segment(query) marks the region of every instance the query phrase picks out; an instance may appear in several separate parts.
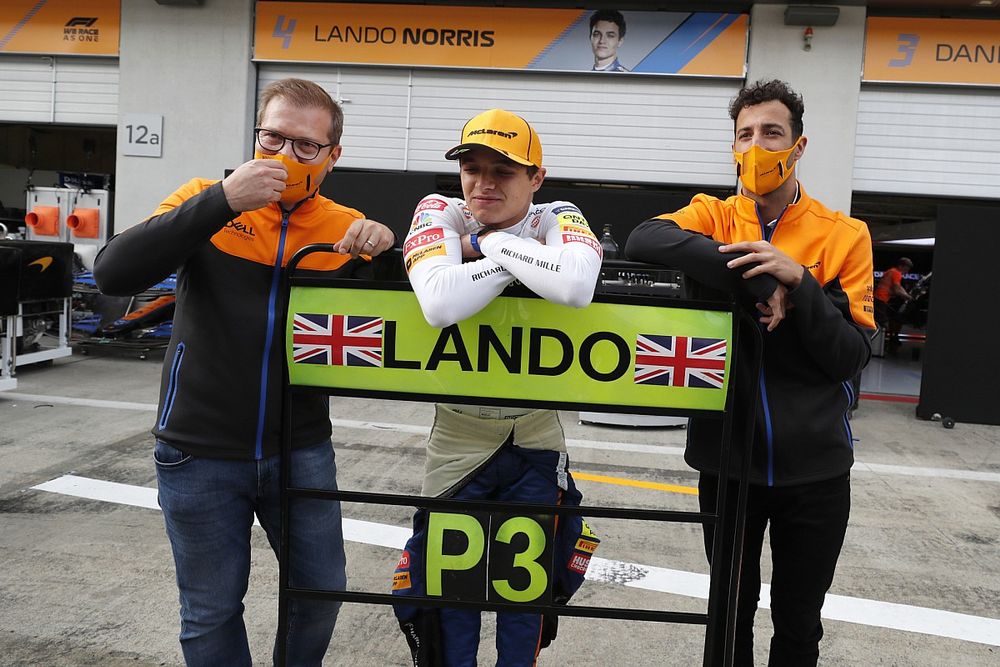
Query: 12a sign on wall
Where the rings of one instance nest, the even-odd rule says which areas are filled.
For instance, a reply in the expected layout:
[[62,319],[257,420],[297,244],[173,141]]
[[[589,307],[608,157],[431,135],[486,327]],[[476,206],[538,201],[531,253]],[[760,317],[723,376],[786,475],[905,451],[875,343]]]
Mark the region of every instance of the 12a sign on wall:
[[162,157],[163,116],[155,114],[134,114],[123,114],[118,133],[118,141],[123,155],[154,157]]

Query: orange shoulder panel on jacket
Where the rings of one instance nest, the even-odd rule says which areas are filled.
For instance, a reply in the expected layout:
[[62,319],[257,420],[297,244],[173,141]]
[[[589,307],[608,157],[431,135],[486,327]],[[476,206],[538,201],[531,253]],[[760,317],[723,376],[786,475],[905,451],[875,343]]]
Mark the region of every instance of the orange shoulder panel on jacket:
[[724,238],[717,235],[719,229],[727,227],[725,220],[732,217],[732,211],[726,211],[726,203],[709,195],[697,194],[688,205],[674,212],[657,216],[657,218],[671,220],[684,229],[711,237],[724,242]]
[[[212,243],[220,250],[230,255],[258,263],[273,266],[276,262],[281,233],[281,211],[273,204],[261,209],[241,213],[212,237]],[[291,214],[285,238],[284,251],[281,262],[284,267],[295,252],[307,245],[319,243],[335,243],[343,237],[349,225],[355,220],[364,217],[360,212],[337,204],[324,198],[314,202],[309,202]],[[308,256],[299,266],[306,269],[325,271],[335,270],[351,259],[350,255],[341,255],[337,253],[316,253]]]
[[[319,243],[328,244],[335,243],[341,240],[349,227],[355,220],[364,219],[365,215],[358,210],[341,205],[324,197],[318,199],[317,205],[308,209],[307,215],[289,230],[282,266],[287,265],[288,261],[297,250],[307,245]],[[350,254],[329,253],[312,253],[299,263],[299,268],[321,271],[333,271],[351,259]]]
[[218,180],[205,179],[201,178],[194,178],[183,185],[163,201],[149,217],[160,215],[173,209],[180,205],[185,201],[198,194],[209,187],[215,184]]

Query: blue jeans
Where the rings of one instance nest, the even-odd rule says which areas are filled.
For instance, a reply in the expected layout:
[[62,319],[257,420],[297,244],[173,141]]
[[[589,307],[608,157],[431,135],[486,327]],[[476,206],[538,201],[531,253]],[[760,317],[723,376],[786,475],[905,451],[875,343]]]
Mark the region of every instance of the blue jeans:
[[[193,457],[158,439],[154,452],[159,502],[174,555],[181,610],[180,642],[187,665],[252,665],[243,616],[251,560],[250,531],[256,514],[276,554],[280,539],[280,460],[278,455],[255,461],[228,460]],[[344,591],[346,578],[340,502],[327,500],[293,499],[291,506],[289,582],[291,586]],[[286,662],[290,665],[321,665],[333,632],[340,603],[331,601],[290,600]],[[331,442],[292,451],[292,484],[301,487],[336,490],[336,466]]]

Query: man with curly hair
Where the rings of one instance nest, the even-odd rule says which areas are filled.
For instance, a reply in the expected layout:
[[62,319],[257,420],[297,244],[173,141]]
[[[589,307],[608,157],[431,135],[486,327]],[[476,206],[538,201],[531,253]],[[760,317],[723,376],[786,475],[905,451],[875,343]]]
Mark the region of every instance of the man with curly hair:
[[[760,81],[741,90],[728,109],[734,122],[733,154],[740,183],[735,196],[722,200],[699,193],[687,207],[641,223],[628,239],[626,253],[632,259],[675,266],[709,287],[730,291],[757,313],[764,340],[762,369],[756,377],[748,367],[752,350],[741,350],[740,358],[747,366],[736,369],[735,433],[747,432],[746,417],[754,414],[749,496],[736,625],[735,665],[753,665],[753,621],[760,593],[760,560],[765,530],[769,527],[772,567],[770,598],[774,634],[770,644],[769,665],[816,665],[823,630],[819,615],[844,541],[850,508],[850,472],[853,462],[853,440],[847,414],[853,402],[852,380],[870,358],[870,334],[873,329],[872,245],[866,223],[829,209],[808,195],[794,174],[808,142],[803,133],[803,100],[785,82]],[[699,473],[699,500],[702,511],[715,512],[719,477],[721,424],[697,418],[690,421],[685,458]],[[715,547],[714,526],[705,526],[705,547],[710,561]],[[735,478],[743,465],[738,454],[728,476]],[[726,494],[735,511],[736,482]]]

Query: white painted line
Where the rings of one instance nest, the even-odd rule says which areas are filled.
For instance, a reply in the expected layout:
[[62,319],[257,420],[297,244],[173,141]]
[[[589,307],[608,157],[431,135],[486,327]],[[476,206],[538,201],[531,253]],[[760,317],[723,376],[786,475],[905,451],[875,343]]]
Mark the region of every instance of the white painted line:
[[[684,453],[684,448],[633,443],[579,439],[566,439],[567,446],[603,450],[620,451],[682,457]],[[403,432],[408,434],[429,435],[430,427],[415,426],[395,423],[365,421],[331,418],[333,426],[341,428],[353,428],[365,430],[373,430]]]
[[851,472],[869,472],[875,474],[883,474],[907,476],[956,479],[977,481],[1000,482],[1000,473],[981,471],[949,469],[868,463],[857,460]]
[[[1000,473],[984,471],[933,468],[870,463],[856,460],[852,472],[936,478],[943,478],[1000,483]],[[683,458],[685,448],[636,443],[567,438],[566,443],[568,448],[579,448],[671,456]],[[428,435],[431,428],[394,423],[338,419],[334,418],[330,421],[335,427],[356,429],[404,432],[409,434]]]
[[66,475],[32,487],[32,489],[62,494],[88,499],[127,505],[143,508],[159,510],[156,488],[142,487],[70,475]]
[[[828,594],[822,612],[823,618],[871,626],[950,638],[1000,647],[1000,620],[941,610],[859,598]],[[707,599],[709,584],[708,575],[593,557],[587,576],[587,580],[622,585],[657,592]],[[70,475],[66,475],[31,488],[66,495],[158,510],[155,488],[133,486]],[[359,520],[343,519],[345,540],[396,549],[402,549],[411,533],[411,529]],[[760,607],[769,608],[770,590],[768,585],[762,584]]]
[[90,407],[155,412],[157,411],[157,404],[116,401],[44,395],[27,394],[18,392],[2,392],[0,398],[32,402]]
[[331,423],[334,427],[345,428],[353,428],[365,430],[371,430],[397,432],[420,435],[428,435],[431,427],[392,423],[352,420],[331,418]]
[[[895,465],[871,463],[856,460],[852,472],[975,481],[1000,483],[1000,473],[994,472]],[[157,404],[127,402],[29,394],[17,392],[0,392],[0,398],[56,404],[153,412],[157,410]],[[684,448],[636,443],[577,439],[567,439],[567,447],[679,457],[683,457]],[[331,423],[336,427],[395,432],[419,435],[428,435],[430,427],[396,423],[332,418]]]

